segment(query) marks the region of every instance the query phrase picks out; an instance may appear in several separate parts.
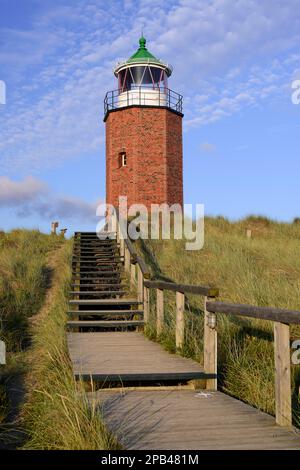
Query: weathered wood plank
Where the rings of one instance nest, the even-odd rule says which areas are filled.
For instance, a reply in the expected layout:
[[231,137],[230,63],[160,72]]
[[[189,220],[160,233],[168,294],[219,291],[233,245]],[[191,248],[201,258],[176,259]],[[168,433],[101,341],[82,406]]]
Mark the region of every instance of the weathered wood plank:
[[183,348],[184,342],[184,333],[185,321],[184,316],[185,300],[185,296],[184,294],[180,292],[176,292],[176,348],[180,350],[181,349]]
[[207,297],[205,297],[204,306],[204,369],[206,373],[214,374],[214,378],[207,380],[206,387],[209,390],[217,390],[217,332],[215,322],[215,314],[207,311]]
[[149,288],[145,287],[144,288],[144,319],[145,323],[147,323],[149,322],[150,308],[150,292]]
[[143,310],[132,309],[130,310],[118,309],[120,310],[79,310],[69,311],[68,314],[70,317],[77,316],[100,316],[98,317],[105,316],[109,317],[112,316],[124,316],[124,317],[136,315],[143,315]]
[[250,406],[220,392],[212,392],[208,394],[186,390],[158,391],[127,391],[121,393],[117,393],[100,391],[90,394],[90,401],[94,406],[98,405],[103,412],[105,422],[109,430],[116,434],[120,442],[126,449],[133,450],[203,450],[207,449],[216,450],[226,449],[231,450],[243,449],[256,450],[271,449],[275,450],[292,449],[300,450],[300,435],[298,431],[276,426],[274,418]]
[[207,304],[207,309],[212,312],[232,315],[236,315],[268,320],[292,324],[300,324],[300,311],[296,311],[284,309],[275,308],[271,307],[261,307],[243,304],[236,304],[216,301],[212,302],[208,301]]
[[88,300],[69,300],[69,304],[80,305],[128,305],[126,304],[135,305],[142,305],[142,302],[138,301],[135,299],[90,299]]
[[156,289],[156,312],[157,318],[156,322],[157,332],[157,336],[158,336],[162,333],[164,325],[164,295],[163,290],[159,289]]
[[[108,321],[102,320],[76,320],[72,321],[72,320],[67,322],[67,326],[71,328],[74,327],[84,327],[117,328],[122,328],[143,326],[144,323],[143,320],[106,320]],[[80,317],[80,312],[78,314]]]
[[188,380],[206,377],[201,366],[201,365],[190,359],[171,354],[162,349],[160,345],[147,339],[143,334],[136,332],[100,332],[98,333],[71,333],[67,334],[69,352],[73,365],[74,375],[81,374],[87,376],[91,375],[106,378],[108,382],[115,379],[118,376],[125,380]]
[[274,324],[274,345],[275,367],[275,396],[276,418],[277,423],[282,426],[290,426],[292,422],[291,393],[291,370],[290,361],[291,363],[290,354],[290,338],[289,325],[276,322]]
[[160,281],[151,281],[145,280],[145,286],[149,288],[159,289],[164,290],[177,291],[182,293],[186,293],[197,294],[212,297],[219,296],[219,291],[217,288],[201,286],[180,284],[170,282]]

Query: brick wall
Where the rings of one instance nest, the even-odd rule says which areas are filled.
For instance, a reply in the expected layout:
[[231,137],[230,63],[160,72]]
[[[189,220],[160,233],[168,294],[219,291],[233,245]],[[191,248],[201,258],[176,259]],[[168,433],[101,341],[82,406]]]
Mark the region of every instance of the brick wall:
[[[143,204],[150,208],[151,203],[183,204],[182,148],[182,116],[164,108],[136,107],[131,107],[108,113],[106,122],[106,202],[118,206],[118,195],[124,195],[128,197],[128,205],[135,203]],[[122,151],[126,151],[127,161],[127,167],[120,167],[119,155]]]

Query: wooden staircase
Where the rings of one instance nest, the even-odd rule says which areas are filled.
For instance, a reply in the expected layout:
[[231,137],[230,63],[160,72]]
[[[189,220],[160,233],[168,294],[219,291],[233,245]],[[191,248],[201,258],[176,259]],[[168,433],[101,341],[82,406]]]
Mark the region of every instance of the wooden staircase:
[[95,232],[75,232],[72,262],[72,280],[69,304],[70,308],[68,313],[69,319],[67,326],[69,330],[78,332],[113,331],[131,331],[144,325],[143,318],[142,302],[130,297],[128,286],[125,279],[123,261],[117,242],[113,239],[100,240]]
[[[217,347],[215,326],[208,322],[210,312],[238,309],[242,314],[249,315],[249,306],[227,304],[204,299],[204,368],[197,362],[177,354],[170,354],[158,343],[150,340],[140,331],[145,322],[149,322],[150,302],[149,289],[157,289],[156,308],[157,328],[163,324],[163,290],[176,291],[176,346],[181,344],[184,334],[184,293],[203,295],[211,298],[217,296],[216,289],[201,286],[185,285],[144,279],[141,285],[138,268],[144,276],[139,258],[130,243],[120,239],[121,251],[116,240],[99,240],[95,233],[76,232],[72,262],[73,276],[71,287],[67,342],[75,380],[85,380],[91,405],[100,409],[109,431],[116,435],[120,443],[127,449],[266,449],[300,449],[300,435],[292,427],[276,425],[274,418],[217,390],[216,375],[216,359]],[[124,265],[132,283],[137,278],[132,274],[138,270],[137,283],[138,297],[129,290],[124,271]],[[270,315],[270,309],[251,307],[263,315]],[[288,312],[293,318],[300,312]],[[289,343],[285,348],[289,359]]]

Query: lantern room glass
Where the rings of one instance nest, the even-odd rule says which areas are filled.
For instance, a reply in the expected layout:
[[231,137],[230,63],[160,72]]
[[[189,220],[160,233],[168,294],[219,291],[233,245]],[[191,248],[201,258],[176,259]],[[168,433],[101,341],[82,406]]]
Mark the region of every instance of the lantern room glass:
[[155,89],[160,87],[167,88],[168,86],[168,79],[166,71],[163,69],[158,67],[147,65],[141,65],[129,67],[119,72],[118,76],[119,92],[122,93],[139,87]]

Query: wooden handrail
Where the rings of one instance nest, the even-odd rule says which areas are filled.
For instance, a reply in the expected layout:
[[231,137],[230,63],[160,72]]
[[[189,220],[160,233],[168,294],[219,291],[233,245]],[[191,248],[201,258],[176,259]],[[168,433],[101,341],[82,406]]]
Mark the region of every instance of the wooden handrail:
[[204,295],[204,369],[207,376],[206,387],[211,390],[217,390],[217,314],[220,313],[273,321],[274,327],[275,387],[276,423],[283,426],[290,426],[292,422],[291,389],[290,337],[290,324],[300,324],[300,311],[291,310],[269,307],[259,307],[250,305],[230,303],[215,301],[219,294],[219,289],[215,287],[173,283],[160,280],[151,280],[151,272],[147,264],[137,253],[127,234],[120,238],[120,234],[124,229],[123,224],[120,224],[118,213],[116,213],[117,235],[120,240],[121,250],[124,254],[125,269],[130,273],[131,284],[137,284],[138,290],[138,297],[144,304],[145,321],[149,321],[150,305],[150,289],[156,289],[156,299],[157,335],[163,332],[164,316],[164,290],[176,292],[176,349],[181,350],[184,344],[185,330],[185,318],[184,314],[185,294]]
[[139,266],[141,270],[144,277],[144,278],[148,279],[151,277],[151,273],[149,267],[142,258],[138,255],[137,254],[136,259],[137,263]]
[[149,267],[145,262],[137,253],[131,241],[128,237],[127,229],[124,229],[124,227],[122,223],[121,224],[119,219],[120,219],[118,210],[115,211],[117,226],[117,232],[120,230],[122,234],[125,245],[127,248],[130,254],[130,260],[131,264],[138,264],[141,270],[144,277],[145,278],[150,278],[151,276],[151,271]]
[[154,281],[145,281],[144,284],[146,287],[155,289],[166,290],[184,293],[188,293],[192,294],[201,295],[213,298],[219,296],[219,288],[212,287],[193,285],[179,284],[171,282],[159,281]]
[[269,307],[263,307],[255,306],[244,304],[238,304],[215,301],[213,302],[208,300],[206,303],[206,307],[209,312],[216,313],[220,313],[229,315],[233,315],[250,317],[258,319],[267,320],[283,323],[290,324],[300,324],[300,311]]

